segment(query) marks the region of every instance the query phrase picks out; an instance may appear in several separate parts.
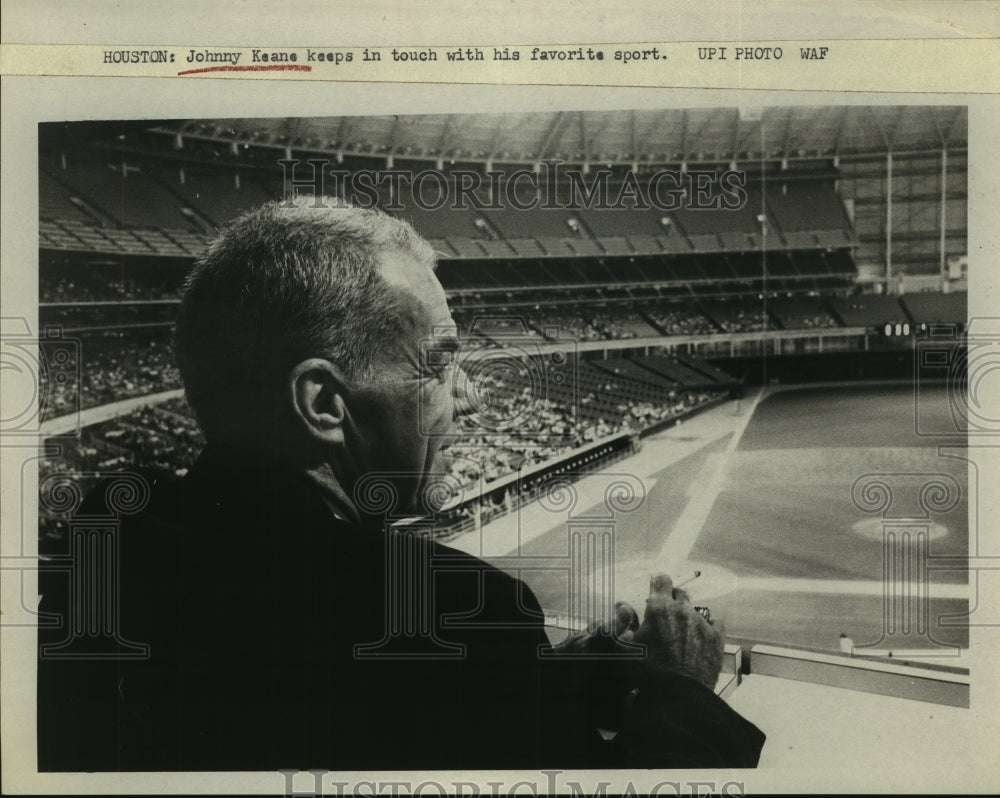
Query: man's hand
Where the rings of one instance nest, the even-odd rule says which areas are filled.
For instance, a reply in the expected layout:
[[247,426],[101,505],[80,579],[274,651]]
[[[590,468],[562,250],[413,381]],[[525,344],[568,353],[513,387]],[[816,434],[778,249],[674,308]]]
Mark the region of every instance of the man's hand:
[[652,577],[643,621],[634,635],[634,641],[647,646],[647,657],[639,666],[642,677],[647,680],[669,673],[680,673],[695,679],[714,690],[721,669],[724,643],[724,631],[719,622],[709,620],[693,606],[687,593],[674,587],[671,579],[666,573]]
[[618,649],[617,642],[620,640],[629,641],[639,625],[638,615],[629,603],[617,602],[615,606],[615,619],[590,624],[585,630],[571,635],[552,648],[556,651],[565,654],[607,654]]

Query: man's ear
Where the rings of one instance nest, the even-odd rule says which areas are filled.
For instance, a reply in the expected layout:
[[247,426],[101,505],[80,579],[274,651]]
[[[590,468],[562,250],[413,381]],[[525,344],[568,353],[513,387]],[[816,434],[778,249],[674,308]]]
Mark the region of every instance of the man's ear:
[[301,362],[292,369],[288,381],[293,417],[301,430],[314,440],[323,444],[337,444],[344,442],[344,424],[347,414],[345,399],[345,377],[335,365],[324,359],[312,358]]

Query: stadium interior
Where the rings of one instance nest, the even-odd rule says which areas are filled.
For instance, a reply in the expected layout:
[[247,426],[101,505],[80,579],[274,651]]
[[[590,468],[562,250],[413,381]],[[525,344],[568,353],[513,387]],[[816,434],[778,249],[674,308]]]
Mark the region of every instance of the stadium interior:
[[[413,224],[438,253],[438,274],[453,310],[476,403],[453,450],[452,497],[440,510],[435,535],[499,562],[528,551],[548,558],[548,573],[523,574],[551,612],[553,637],[580,626],[578,586],[555,579],[573,516],[551,510],[552,487],[573,484],[581,508],[609,472],[639,476],[649,515],[640,521],[621,517],[615,566],[648,572],[653,554],[679,574],[697,566],[705,575],[689,589],[726,617],[730,643],[719,693],[770,734],[762,765],[817,762],[829,751],[817,728],[843,729],[841,714],[852,717],[851,751],[862,764],[886,749],[872,741],[865,719],[903,734],[914,757],[928,719],[969,706],[968,627],[938,621],[970,613],[968,574],[935,575],[920,619],[929,629],[897,629],[883,609],[894,586],[881,577],[887,551],[877,515],[862,563],[849,564],[864,514],[850,503],[852,483],[879,462],[885,471],[928,468],[952,474],[966,497],[965,469],[945,468],[912,433],[913,385],[935,384],[925,398],[934,420],[965,378],[960,368],[921,372],[920,350],[933,345],[948,364],[958,363],[967,325],[967,111],[952,106],[820,106],[329,118],[180,120],[46,124],[39,127],[39,310],[42,430],[46,441],[39,481],[68,477],[84,487],[115,468],[142,468],[166,479],[183,476],[203,444],[173,361],[171,335],[185,273],[221,224],[270,199],[309,202],[310,158],[352,175],[361,170],[434,170],[453,186],[463,173],[534,172],[555,161],[585,177],[603,175],[613,196],[629,175],[744,172],[746,204],[733,209],[567,206],[526,211],[491,206],[487,182],[477,191],[485,206],[422,208],[409,193],[378,186],[377,205]],[[824,503],[827,535],[785,531],[771,544],[759,529],[727,529],[726,502],[741,525],[780,526],[783,515],[815,529],[816,519],[781,504],[781,497],[799,507]],[[940,523],[948,532],[929,554],[961,559],[969,555],[968,503],[959,503]],[[40,497],[40,551],[63,551],[72,518]],[[815,707],[794,720],[777,710],[776,695]],[[539,197],[522,182],[491,187],[528,202]],[[745,552],[759,540],[780,553],[757,565]],[[901,415],[901,429],[885,431],[871,406]],[[641,604],[641,584],[628,599]],[[845,651],[841,631],[857,646]]]

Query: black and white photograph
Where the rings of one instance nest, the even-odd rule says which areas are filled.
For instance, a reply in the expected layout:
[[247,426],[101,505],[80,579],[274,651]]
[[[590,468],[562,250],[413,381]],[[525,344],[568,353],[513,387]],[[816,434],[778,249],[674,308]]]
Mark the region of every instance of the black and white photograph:
[[[42,457],[39,462],[38,766],[43,771],[449,770],[531,768],[735,768],[800,765],[819,750],[803,730],[818,725],[849,747],[879,746],[873,724],[903,725],[912,743],[968,709],[970,599],[968,433],[986,425],[966,369],[976,356],[967,310],[967,107],[854,105],[669,108],[647,110],[230,119],[113,120],[39,125],[39,302]],[[789,701],[816,709],[799,723],[782,718]]]

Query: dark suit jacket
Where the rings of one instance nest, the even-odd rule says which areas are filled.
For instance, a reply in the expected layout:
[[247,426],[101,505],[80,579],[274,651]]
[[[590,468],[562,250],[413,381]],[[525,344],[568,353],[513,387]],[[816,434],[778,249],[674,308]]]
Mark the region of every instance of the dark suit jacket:
[[[378,524],[355,526],[336,519],[310,482],[250,459],[206,451],[181,484],[157,484],[150,506],[137,517],[124,517],[118,536],[119,633],[123,640],[150,645],[148,659],[39,659],[39,765],[41,770],[262,770],[323,768],[332,770],[469,769],[636,766],[754,766],[764,736],[706,689],[681,675],[650,699],[614,742],[606,744],[596,732],[599,708],[624,696],[632,687],[627,665],[554,661],[539,656],[548,643],[538,602],[525,584],[473,557],[425,539],[388,533]],[[42,569],[43,612],[69,617],[73,607],[66,573]],[[39,630],[42,645],[67,639],[66,626]],[[434,580],[431,591],[416,590],[409,579]],[[92,499],[80,511],[101,513],[100,499]],[[667,733],[660,742],[645,740],[652,717],[654,734]],[[412,614],[418,596],[428,596],[422,614]],[[669,729],[654,720],[670,717]]]

